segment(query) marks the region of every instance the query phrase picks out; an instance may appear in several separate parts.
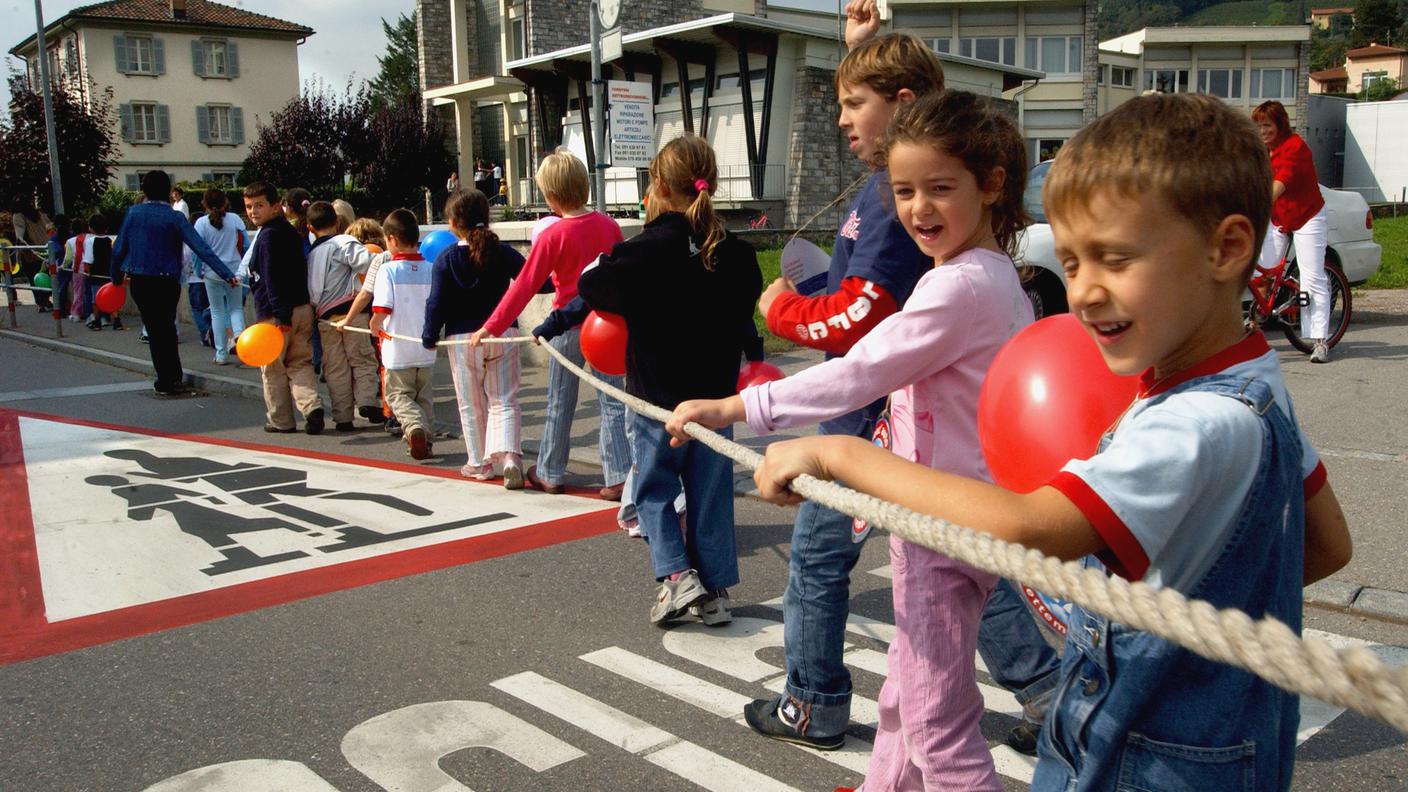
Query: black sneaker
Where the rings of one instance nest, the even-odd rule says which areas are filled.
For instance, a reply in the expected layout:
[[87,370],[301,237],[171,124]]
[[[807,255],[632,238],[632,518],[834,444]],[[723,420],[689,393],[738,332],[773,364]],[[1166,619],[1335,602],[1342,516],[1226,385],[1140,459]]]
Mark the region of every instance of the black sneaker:
[[347,432],[354,431],[355,427],[354,423],[351,421],[347,421],[343,422],[338,422],[334,425],[336,430],[342,432]]
[[263,430],[267,433],[296,433],[296,427],[282,428],[277,427],[271,424],[265,424]]
[[111,322],[110,326],[112,330],[116,331],[120,331],[124,329],[124,327],[120,319],[114,318]]
[[1041,724],[1024,720],[1009,731],[1004,739],[1004,743],[1019,753],[1033,757],[1037,755],[1037,743],[1041,728]]
[[777,740],[829,751],[839,750],[845,744],[845,733],[820,738],[806,734],[806,727],[809,721],[803,714],[803,706],[789,697],[784,700],[780,698],[755,700],[744,708],[745,719],[750,727],[759,734]]
[[376,424],[383,424],[387,420],[380,406],[363,406],[358,409],[358,413],[365,419],[371,423]]
[[388,433],[394,436],[400,437],[403,431],[400,423],[398,419],[393,416],[386,419],[384,426],[384,430]]
[[325,423],[324,412],[322,408],[318,408],[307,414],[306,419],[305,432],[309,435],[316,435],[321,434],[325,427]]
[[93,331],[97,331],[101,330],[101,324],[95,320],[96,321],[91,321],[86,324],[87,328]]

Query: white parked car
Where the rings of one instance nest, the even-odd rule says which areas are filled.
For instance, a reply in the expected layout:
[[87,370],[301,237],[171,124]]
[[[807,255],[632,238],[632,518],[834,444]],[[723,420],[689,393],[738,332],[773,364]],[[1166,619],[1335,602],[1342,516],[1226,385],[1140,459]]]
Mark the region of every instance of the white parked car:
[[[1028,211],[1037,221],[1026,229],[1018,242],[1017,264],[1033,268],[1024,283],[1037,317],[1068,311],[1063,271],[1054,253],[1054,243],[1041,200],[1041,188],[1052,161],[1047,161],[1033,167],[1028,183],[1025,201]],[[1372,240],[1372,215],[1364,198],[1358,193],[1331,189],[1321,185],[1320,189],[1326,203],[1329,221],[1327,264],[1339,268],[1353,286],[1368,280],[1380,266],[1382,248]]]

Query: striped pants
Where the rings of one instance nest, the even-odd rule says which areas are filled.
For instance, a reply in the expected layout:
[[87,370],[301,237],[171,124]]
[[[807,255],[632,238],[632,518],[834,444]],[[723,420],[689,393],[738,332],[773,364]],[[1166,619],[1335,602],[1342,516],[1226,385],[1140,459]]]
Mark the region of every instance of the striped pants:
[[[521,454],[521,412],[518,401],[520,378],[520,350],[518,344],[486,344],[478,347],[463,345],[445,346],[448,354],[469,466],[479,467],[506,453]],[[518,331],[509,327],[501,337],[506,338],[516,336]],[[468,334],[449,335],[446,340],[467,338]]]

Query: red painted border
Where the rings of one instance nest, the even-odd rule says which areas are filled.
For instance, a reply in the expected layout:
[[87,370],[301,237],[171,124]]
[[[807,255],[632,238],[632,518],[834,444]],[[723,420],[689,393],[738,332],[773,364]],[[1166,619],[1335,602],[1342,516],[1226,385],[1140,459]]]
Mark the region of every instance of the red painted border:
[[0,409],[0,666],[241,613],[336,591],[601,535],[615,529],[614,504],[585,515],[283,575],[209,591],[52,623],[46,622],[18,418],[23,417],[185,441],[449,478],[474,486],[453,471],[217,438],[206,438],[24,411]]

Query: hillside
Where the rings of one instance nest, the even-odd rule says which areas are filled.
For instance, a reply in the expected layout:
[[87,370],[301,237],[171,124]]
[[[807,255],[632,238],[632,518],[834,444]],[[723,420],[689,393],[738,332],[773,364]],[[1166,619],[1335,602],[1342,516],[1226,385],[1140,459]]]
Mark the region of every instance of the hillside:
[[1207,7],[1195,12],[1183,20],[1181,24],[1198,26],[1219,25],[1289,25],[1300,24],[1301,2],[1263,2],[1259,0],[1232,0]]

